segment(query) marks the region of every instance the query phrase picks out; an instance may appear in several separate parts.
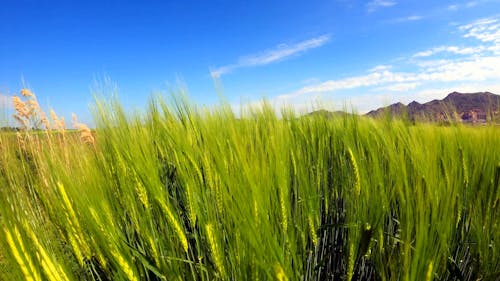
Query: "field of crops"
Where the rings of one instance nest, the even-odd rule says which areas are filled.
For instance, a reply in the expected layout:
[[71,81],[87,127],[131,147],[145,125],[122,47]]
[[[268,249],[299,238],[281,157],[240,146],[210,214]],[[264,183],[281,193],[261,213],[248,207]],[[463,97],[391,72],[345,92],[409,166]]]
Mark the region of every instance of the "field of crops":
[[180,98],[170,103],[153,98],[144,114],[127,114],[117,102],[95,103],[96,130],[86,135],[55,130],[34,134],[27,131],[16,134],[0,134],[0,280],[421,280],[498,280],[500,276],[500,128],[495,126],[475,127],[422,124],[413,125],[388,119],[376,120],[350,115],[327,118],[320,116],[299,117],[285,109],[279,118],[270,106],[248,109],[237,117],[226,104],[210,110],[191,105]]

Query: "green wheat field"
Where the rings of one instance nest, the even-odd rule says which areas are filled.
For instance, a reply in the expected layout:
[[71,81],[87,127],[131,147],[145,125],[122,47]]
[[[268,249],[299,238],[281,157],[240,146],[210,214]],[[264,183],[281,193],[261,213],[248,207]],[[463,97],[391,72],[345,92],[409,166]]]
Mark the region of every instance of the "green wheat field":
[[[66,130],[64,121],[54,113],[49,117],[35,110],[17,115],[28,129],[35,124],[45,130],[23,130],[16,133],[0,133],[0,280],[372,280],[500,280],[500,127],[493,125],[474,127],[457,124],[443,126],[427,123],[414,124],[389,118],[372,119],[354,115],[333,116],[301,116],[286,108],[278,115],[270,105],[248,108],[236,115],[226,103],[209,109],[188,102],[178,95],[170,99],[152,98],[143,113],[127,113],[117,101],[97,101],[93,107],[95,128],[91,131],[81,123],[78,131]],[[37,108],[37,103],[20,100],[26,107]]]

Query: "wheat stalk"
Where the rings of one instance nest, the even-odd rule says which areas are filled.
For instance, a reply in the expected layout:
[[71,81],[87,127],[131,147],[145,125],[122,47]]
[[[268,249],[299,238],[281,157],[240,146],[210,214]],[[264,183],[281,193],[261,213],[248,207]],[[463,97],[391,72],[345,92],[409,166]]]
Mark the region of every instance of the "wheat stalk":
[[432,261],[430,262],[429,263],[426,275],[426,281],[432,281],[433,277],[432,274],[433,276],[433,263]]
[[177,235],[181,243],[183,249],[186,253],[188,250],[188,244],[187,239],[179,223],[174,216],[172,212],[165,202],[161,199],[157,197],[157,200],[160,205],[160,206],[167,216],[168,221],[169,221]]
[[[26,280],[31,281],[35,281],[41,280],[39,275],[32,265],[30,258],[26,254],[21,236],[18,233],[17,227],[14,228],[15,234],[19,244],[21,248],[21,251],[18,249],[11,233],[5,226],[4,228],[5,236],[8,244],[14,257],[18,264]],[[30,266],[29,269],[23,258],[26,258]]]
[[211,250],[215,265],[217,270],[223,279],[224,279],[225,275],[225,270],[220,250],[219,245],[215,236],[212,224],[206,224],[205,227],[206,232],[209,243],[210,249]]
[[25,228],[30,238],[34,243],[40,255],[38,257],[42,265],[42,267],[48,277],[52,281],[57,281],[61,280],[68,281],[70,280],[60,265],[56,263],[50,258],[48,254],[40,243],[37,237],[33,231],[29,226],[27,222],[24,223]]
[[279,281],[288,281],[288,278],[285,272],[282,267],[278,262],[276,265],[275,263],[275,269],[276,279]]
[[122,255],[115,250],[114,249],[110,251],[113,257],[114,257],[121,269],[125,274],[127,276],[128,280],[134,281],[135,280],[139,280],[136,275],[134,271],[128,262],[124,259]]
[[352,148],[348,148],[348,151],[352,166],[353,166],[355,178],[355,194],[359,196],[360,194],[361,189],[360,176],[359,170],[356,159],[352,150],[350,149]]

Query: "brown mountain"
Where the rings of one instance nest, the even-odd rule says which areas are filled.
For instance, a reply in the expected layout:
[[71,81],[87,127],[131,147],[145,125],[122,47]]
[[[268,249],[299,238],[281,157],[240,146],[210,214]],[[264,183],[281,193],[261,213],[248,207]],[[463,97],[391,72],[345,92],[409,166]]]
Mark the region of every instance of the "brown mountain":
[[421,104],[415,101],[405,105],[401,103],[397,103],[368,112],[366,116],[376,117],[385,116],[388,114],[408,119],[413,121],[417,120],[422,121],[447,121],[456,120],[469,123],[484,123],[493,120],[497,122],[500,121],[500,116],[499,112],[500,104],[500,96],[489,92],[467,93],[452,92],[442,100],[435,100]]

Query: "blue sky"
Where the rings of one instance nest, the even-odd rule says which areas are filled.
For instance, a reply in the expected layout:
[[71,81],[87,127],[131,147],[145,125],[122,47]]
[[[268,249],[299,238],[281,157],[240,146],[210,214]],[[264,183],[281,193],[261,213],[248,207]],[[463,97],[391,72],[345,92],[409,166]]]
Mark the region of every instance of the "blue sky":
[[23,85],[33,89],[44,109],[52,108],[68,120],[72,111],[90,122],[89,108],[96,88],[108,78],[116,85],[121,99],[128,108],[142,108],[152,93],[168,94],[170,89],[183,85],[188,89],[191,100],[199,104],[212,105],[219,101],[218,91],[223,91],[224,97],[238,109],[240,102],[253,103],[265,97],[276,105],[292,105],[300,111],[310,110],[312,106],[325,105],[329,108],[340,109],[345,105],[354,106],[360,113],[397,101],[408,102],[415,100],[422,102],[443,97],[451,91],[490,91],[500,94],[500,0],[431,1],[419,0],[399,0],[259,1],[138,1],[2,0],[0,31],[0,101],[10,104],[9,96],[18,93]]

